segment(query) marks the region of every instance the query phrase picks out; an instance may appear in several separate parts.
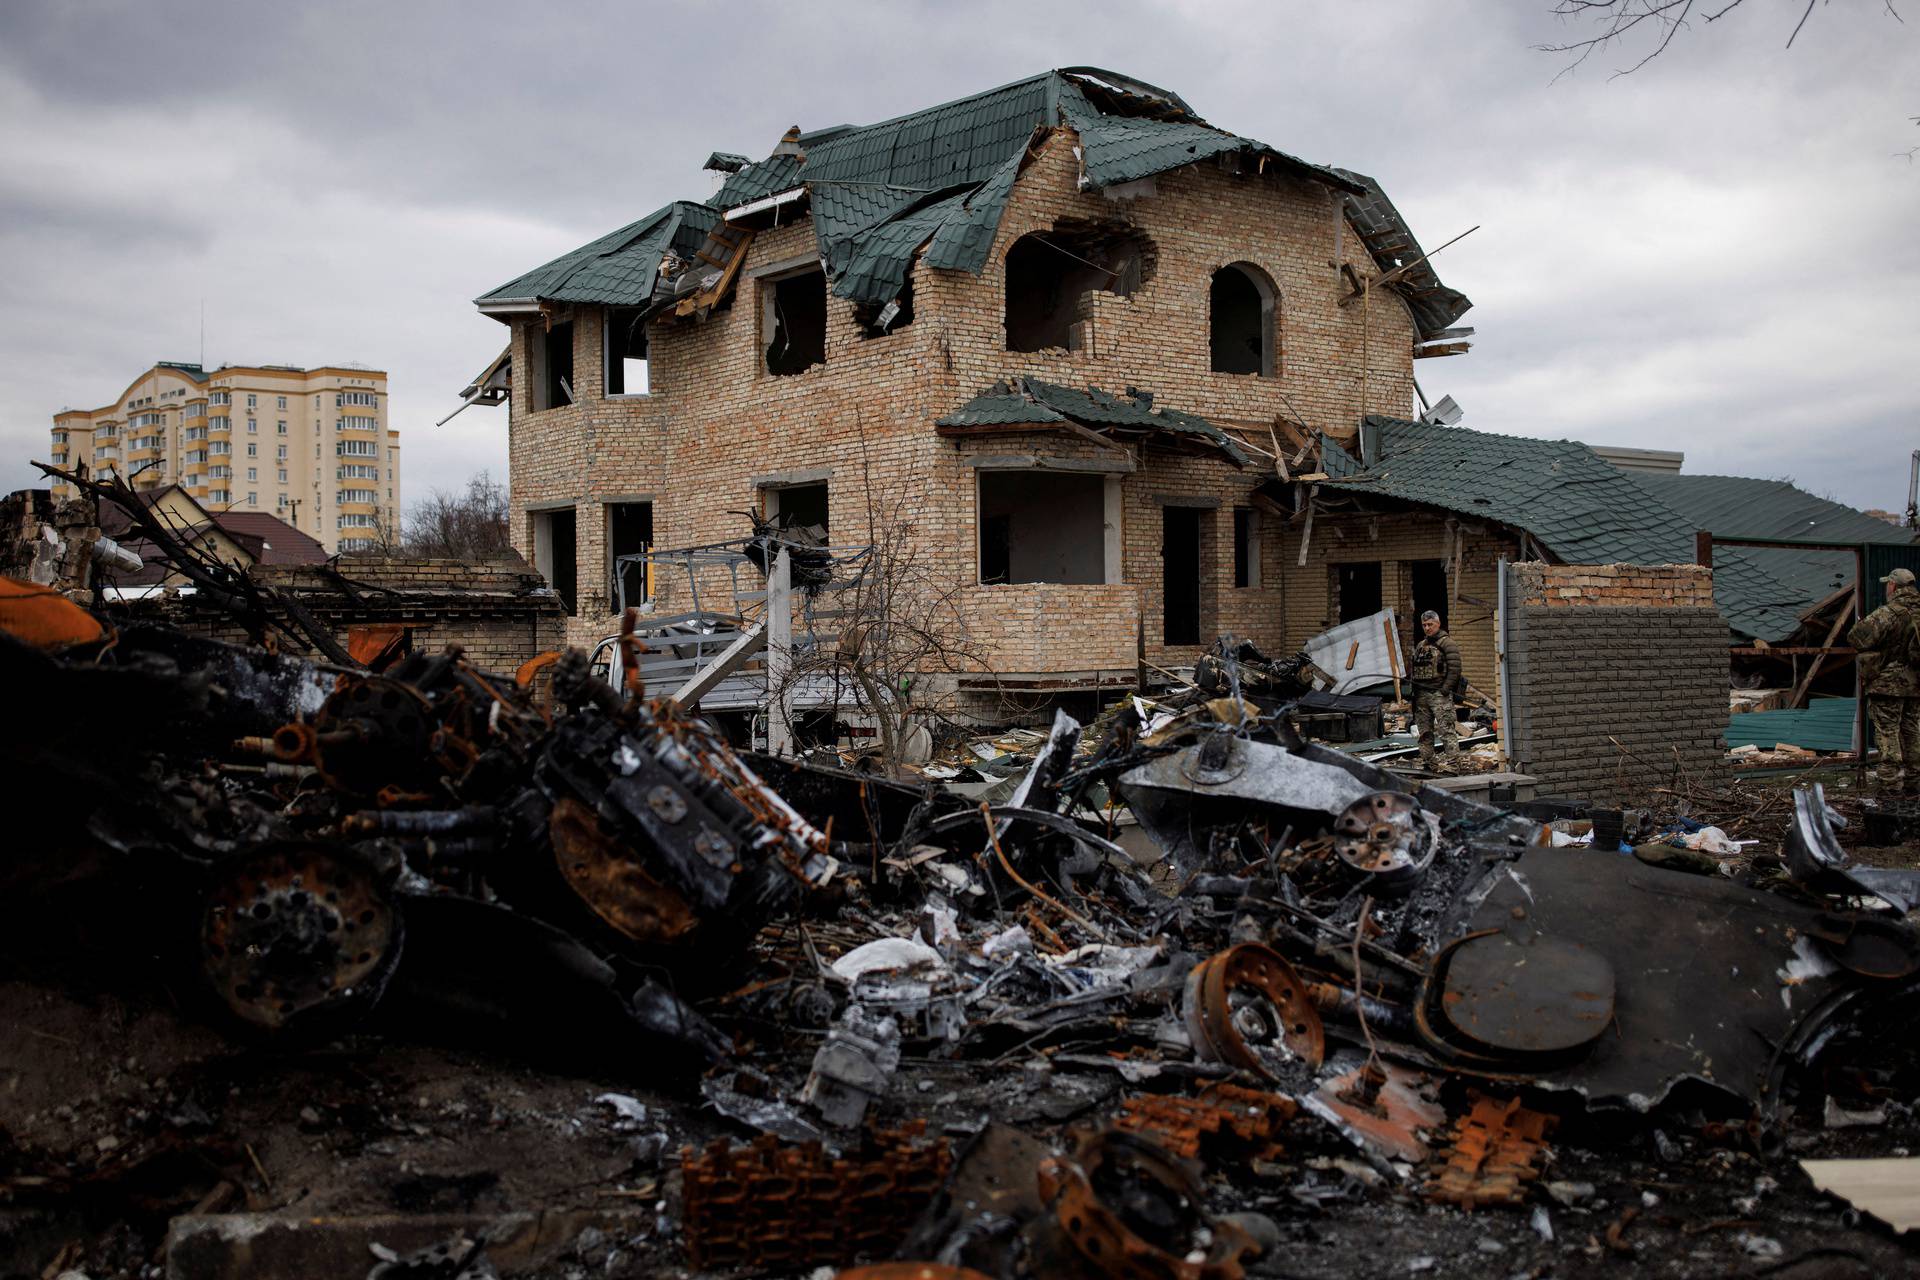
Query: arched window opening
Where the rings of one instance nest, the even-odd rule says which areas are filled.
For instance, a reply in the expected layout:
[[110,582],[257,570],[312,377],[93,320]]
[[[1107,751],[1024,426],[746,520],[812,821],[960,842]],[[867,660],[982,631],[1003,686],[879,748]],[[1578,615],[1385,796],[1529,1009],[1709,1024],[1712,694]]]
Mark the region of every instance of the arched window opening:
[[1210,330],[1211,368],[1213,372],[1275,376],[1276,292],[1265,273],[1247,263],[1225,265],[1214,273],[1210,286]]
[[1155,255],[1154,243],[1136,229],[1124,224],[1058,223],[1049,230],[1022,236],[1006,254],[1005,332],[1008,351],[1038,351],[1050,348],[1082,348],[1083,299],[1097,291],[1129,296],[1152,277]]

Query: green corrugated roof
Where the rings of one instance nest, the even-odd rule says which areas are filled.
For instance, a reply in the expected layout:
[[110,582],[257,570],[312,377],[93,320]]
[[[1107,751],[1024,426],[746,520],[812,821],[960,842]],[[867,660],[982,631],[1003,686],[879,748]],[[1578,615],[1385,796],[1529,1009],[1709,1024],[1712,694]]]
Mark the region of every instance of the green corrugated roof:
[[652,299],[662,254],[669,249],[688,257],[699,246],[718,217],[711,208],[692,202],[674,202],[640,220],[530,271],[476,299],[476,304],[529,300],[639,306]]
[[1852,750],[1857,701],[1851,697],[1812,698],[1805,709],[1739,713],[1731,714],[1725,737],[1729,748],[1753,744],[1768,749],[1781,742],[1816,751],[1835,752]]
[[[1367,422],[1380,432],[1380,460],[1364,468],[1335,442],[1323,439],[1322,452],[1327,488],[1392,497],[1484,518],[1527,531],[1563,562],[1579,564],[1633,563],[1644,564],[1693,563],[1695,526],[1580,442],[1543,440],[1371,416]],[[1742,552],[1716,555],[1715,601],[1735,632],[1772,641],[1790,635],[1799,623],[1792,590],[1771,577]]]
[[[1079,132],[1088,183],[1096,188],[1127,182],[1232,152],[1258,158],[1352,196],[1366,195],[1368,185],[1341,170],[1325,168],[1206,124],[1176,95],[1098,68],[1071,68],[1043,74],[868,126],[839,126],[798,136],[804,157],[782,154],[747,164],[731,153],[713,153],[707,164],[729,174],[706,208],[721,212],[804,184],[835,295],[859,302],[884,303],[898,294],[916,252],[924,244],[929,267],[976,272],[982,270],[1015,178],[1035,130],[1067,123]],[[638,239],[651,225],[644,219],[491,292],[481,302],[527,297],[618,303],[631,296],[634,271],[621,272],[599,262],[613,251],[658,263],[652,245]],[[566,298],[546,292],[555,276],[571,285]],[[610,296],[593,295],[602,284]]]
[[1069,420],[1091,428],[1108,427],[1166,435],[1215,448],[1235,464],[1244,466],[1249,460],[1247,455],[1228,435],[1202,417],[1163,407],[1154,408],[1151,396],[1130,388],[1129,396],[1116,396],[1096,388],[1075,389],[1024,377],[995,385],[937,421],[937,426],[1044,425]]
[[[1849,543],[1914,544],[1914,533],[1864,513],[1806,492],[1785,481],[1740,477],[1628,471],[1632,479],[1697,526],[1719,537],[1825,540]],[[1803,611],[1853,582],[1856,566],[1852,552],[1745,548],[1739,551],[1793,591],[1797,608]]]

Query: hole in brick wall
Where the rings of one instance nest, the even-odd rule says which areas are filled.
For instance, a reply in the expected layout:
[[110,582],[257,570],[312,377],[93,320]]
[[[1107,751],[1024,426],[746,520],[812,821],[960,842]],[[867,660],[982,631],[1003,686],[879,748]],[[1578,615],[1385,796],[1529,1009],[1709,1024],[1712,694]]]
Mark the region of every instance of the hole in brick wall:
[[1097,475],[1074,475],[1027,471],[983,471],[979,478],[980,547],[980,582],[985,583],[1041,583],[1096,584],[1105,582],[1105,480]]
[[608,308],[606,312],[605,389],[607,395],[646,395],[650,389],[649,352],[643,312],[637,308]]
[[769,375],[790,376],[825,362],[826,320],[826,283],[824,274],[817,266],[761,282],[763,317],[762,332],[768,337],[764,364]]
[[1037,351],[1049,348],[1079,349],[1082,344],[1078,331],[1082,298],[1095,291],[1130,296],[1152,277],[1157,255],[1153,241],[1129,225],[1062,221],[1046,232],[1031,233],[1017,240],[1006,254],[1005,332],[1008,351]]
[[912,276],[910,272],[900,292],[892,301],[884,304],[856,304],[853,310],[854,319],[863,338],[878,338],[911,325],[914,319],[914,289]]
[[1276,365],[1277,292],[1270,278],[1259,268],[1247,263],[1233,263],[1216,270],[1210,283],[1209,300],[1211,370],[1216,372],[1273,376]]
[[1423,613],[1430,610],[1439,615],[1444,630],[1448,625],[1448,593],[1443,561],[1436,559],[1406,562],[1406,567],[1411,596],[1411,616],[1416,626]]

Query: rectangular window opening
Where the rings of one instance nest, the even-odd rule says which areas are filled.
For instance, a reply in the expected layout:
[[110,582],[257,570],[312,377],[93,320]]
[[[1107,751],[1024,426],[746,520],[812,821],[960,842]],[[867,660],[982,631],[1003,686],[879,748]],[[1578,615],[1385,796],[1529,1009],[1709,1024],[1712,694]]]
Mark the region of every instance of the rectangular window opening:
[[794,273],[761,281],[762,322],[761,331],[766,338],[765,371],[774,376],[791,376],[825,363],[827,305],[825,272],[810,267]]
[[1427,610],[1439,614],[1443,630],[1448,626],[1448,592],[1443,560],[1433,559],[1407,562],[1407,567],[1410,586],[1412,615],[1409,620],[1417,630],[1420,616]]
[[605,395],[612,396],[649,394],[650,374],[647,338],[642,310],[635,308],[607,308],[605,315]]
[[1163,608],[1163,644],[1170,646],[1200,644],[1203,632],[1203,562],[1204,534],[1211,512],[1203,508],[1168,505],[1162,508]]
[[570,320],[550,324],[542,331],[536,328],[530,335],[529,345],[535,366],[533,380],[534,410],[545,410],[573,404],[573,325]]
[[1258,588],[1261,584],[1259,511],[1249,507],[1234,507],[1233,512],[1233,584],[1235,588]]
[[536,568],[559,595],[565,612],[570,616],[577,616],[576,513],[572,508],[531,512]]
[[644,557],[651,547],[653,536],[652,504],[644,502],[608,504],[606,508],[610,587],[608,594],[613,613],[617,616],[626,608],[643,604],[651,598],[651,579]]
[[1381,562],[1344,562],[1331,566],[1337,609],[1337,622],[1343,623],[1366,617],[1379,612],[1383,606]]
[[1106,482],[1103,476],[1024,470],[982,471],[979,476],[980,582],[989,584],[1026,583],[1097,584],[1107,581]]
[[767,520],[783,531],[826,543],[828,538],[829,495],[827,482],[766,488],[763,494],[763,504]]

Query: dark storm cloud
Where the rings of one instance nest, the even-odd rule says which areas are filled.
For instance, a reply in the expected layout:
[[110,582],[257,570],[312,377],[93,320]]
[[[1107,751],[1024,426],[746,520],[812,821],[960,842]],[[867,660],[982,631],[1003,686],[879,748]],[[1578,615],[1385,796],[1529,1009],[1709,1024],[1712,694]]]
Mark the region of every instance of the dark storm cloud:
[[436,429],[457,388],[501,346],[505,331],[468,304],[481,291],[673,198],[704,198],[713,184],[698,166],[711,149],[764,154],[787,126],[872,121],[1065,64],[1105,65],[1175,89],[1217,124],[1381,179],[1429,246],[1479,224],[1436,265],[1476,301],[1474,354],[1417,366],[1429,394],[1453,393],[1482,429],[1688,451],[1688,470],[1783,475],[1857,505],[1899,506],[1913,431],[1908,299],[1920,291],[1920,166],[1892,156],[1914,142],[1919,34],[1867,5],[1821,7],[1790,53],[1774,6],[1744,6],[1628,78],[1607,78],[1631,56],[1607,54],[1554,83],[1563,61],[1530,48],[1566,36],[1543,0],[1317,4],[789,4],[25,3],[0,7],[0,236],[9,306],[0,310],[0,485],[27,484],[54,408],[102,402],[151,359],[195,357],[204,298],[209,361],[360,361],[388,368],[412,496],[504,464],[504,414],[475,409]]

